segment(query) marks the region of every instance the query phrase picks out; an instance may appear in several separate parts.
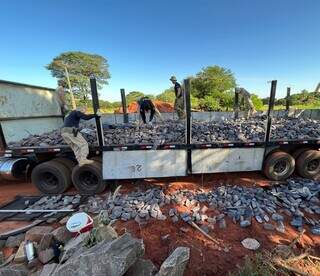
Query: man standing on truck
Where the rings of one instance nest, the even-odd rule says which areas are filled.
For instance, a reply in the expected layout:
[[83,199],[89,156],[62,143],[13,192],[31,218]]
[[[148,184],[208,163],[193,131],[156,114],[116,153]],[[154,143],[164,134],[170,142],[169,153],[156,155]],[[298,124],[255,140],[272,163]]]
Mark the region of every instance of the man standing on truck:
[[174,108],[178,115],[179,120],[181,120],[185,119],[186,116],[184,108],[184,92],[180,84],[181,83],[178,83],[176,78],[175,76],[171,76],[170,80],[173,84],[174,85],[175,97]]
[[146,113],[148,113],[150,111],[149,123],[150,122],[153,120],[154,115],[156,115],[156,117],[162,121],[163,121],[163,119],[159,111],[155,105],[152,101],[152,100],[147,97],[142,97],[137,101],[139,108],[140,115],[144,124],[146,124]]
[[101,115],[99,109],[96,114],[91,114],[89,115],[85,114],[86,110],[86,106],[84,106],[72,111],[71,111],[65,119],[64,124],[61,130],[61,135],[66,143],[71,147],[80,166],[86,164],[92,163],[92,161],[87,159],[89,152],[89,147],[87,142],[84,138],[79,131],[79,123],[81,119],[85,120],[89,120],[96,117]]
[[247,111],[246,118],[251,117],[251,116],[256,114],[257,111],[256,110],[251,99],[251,95],[246,89],[242,88],[236,88],[236,90],[235,92],[244,99],[244,102],[246,106]]
[[65,89],[63,85],[63,81],[62,80],[58,80],[58,86],[56,90],[57,95],[59,104],[60,104],[61,110],[61,111],[64,117],[66,115],[69,109],[66,102],[65,93]]

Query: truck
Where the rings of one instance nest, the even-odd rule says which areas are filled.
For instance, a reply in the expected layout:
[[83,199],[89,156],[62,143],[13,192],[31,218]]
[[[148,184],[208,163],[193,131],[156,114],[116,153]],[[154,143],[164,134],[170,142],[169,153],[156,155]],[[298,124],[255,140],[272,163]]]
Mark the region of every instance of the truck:
[[[189,175],[251,171],[262,171],[268,179],[275,181],[281,181],[286,179],[296,172],[303,177],[315,179],[320,176],[320,136],[308,139],[290,139],[275,140],[271,138],[273,119],[277,112],[273,110],[275,100],[277,80],[272,81],[271,86],[268,110],[264,117],[265,121],[265,135],[261,141],[220,141],[208,143],[192,143],[192,126],[193,120],[201,118],[206,114],[200,112],[192,113],[190,99],[190,79],[184,80],[186,117],[185,122],[185,141],[181,143],[164,143],[156,145],[146,144],[105,145],[103,127],[107,119],[96,117],[94,122],[97,139],[97,145],[90,145],[89,159],[93,160],[92,164],[88,164],[81,166],[77,165],[73,153],[69,147],[64,145],[44,145],[11,147],[10,143],[26,137],[31,134],[38,135],[60,128],[63,123],[63,115],[54,89],[2,80],[0,82],[0,143],[1,147],[0,162],[0,178],[8,180],[17,179],[23,177],[31,177],[31,181],[43,194],[57,194],[65,192],[73,184],[81,194],[94,194],[101,193],[113,181],[169,177],[181,177]],[[92,104],[95,113],[99,108],[99,101],[96,80],[90,77]],[[306,112],[307,116],[320,116],[320,112]],[[128,121],[128,115],[124,111],[123,117],[124,121]],[[227,116],[240,116],[231,112]],[[284,116],[279,111],[277,116]],[[238,100],[236,95],[236,105]]]

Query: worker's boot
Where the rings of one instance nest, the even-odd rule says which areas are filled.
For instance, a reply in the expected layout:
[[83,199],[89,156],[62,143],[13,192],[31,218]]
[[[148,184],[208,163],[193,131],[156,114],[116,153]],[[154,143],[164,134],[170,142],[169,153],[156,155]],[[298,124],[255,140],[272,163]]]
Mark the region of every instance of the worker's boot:
[[91,164],[95,161],[87,159],[84,159],[79,161],[79,166],[88,165],[86,164]]

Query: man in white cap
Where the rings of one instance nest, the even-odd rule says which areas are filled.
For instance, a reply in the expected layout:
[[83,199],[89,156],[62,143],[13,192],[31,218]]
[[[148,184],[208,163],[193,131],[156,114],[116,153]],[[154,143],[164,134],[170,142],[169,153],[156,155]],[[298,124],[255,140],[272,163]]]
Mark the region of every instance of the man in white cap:
[[175,76],[171,76],[170,80],[173,84],[174,85],[175,97],[174,108],[178,115],[178,118],[181,120],[185,119],[186,116],[184,106],[184,92],[180,84],[181,83],[178,83],[176,78]]

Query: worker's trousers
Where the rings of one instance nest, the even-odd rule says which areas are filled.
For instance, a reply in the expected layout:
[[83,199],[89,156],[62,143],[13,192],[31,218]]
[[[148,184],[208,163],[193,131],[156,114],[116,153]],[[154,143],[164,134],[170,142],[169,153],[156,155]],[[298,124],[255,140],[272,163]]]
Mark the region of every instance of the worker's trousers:
[[78,162],[80,164],[87,160],[87,157],[89,153],[89,149],[87,141],[86,141],[79,131],[75,137],[73,133],[73,128],[67,127],[65,127],[61,129],[61,135],[65,142],[70,146],[73,151]]
[[177,113],[178,117],[180,120],[185,119],[186,115],[185,116],[184,103],[184,97],[180,97],[175,99],[174,108]]

